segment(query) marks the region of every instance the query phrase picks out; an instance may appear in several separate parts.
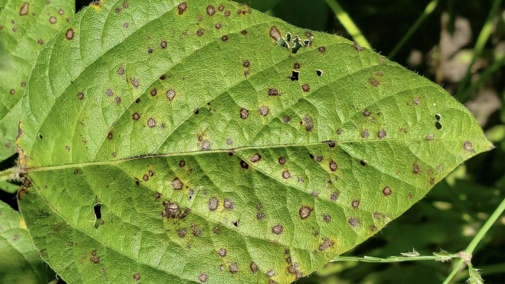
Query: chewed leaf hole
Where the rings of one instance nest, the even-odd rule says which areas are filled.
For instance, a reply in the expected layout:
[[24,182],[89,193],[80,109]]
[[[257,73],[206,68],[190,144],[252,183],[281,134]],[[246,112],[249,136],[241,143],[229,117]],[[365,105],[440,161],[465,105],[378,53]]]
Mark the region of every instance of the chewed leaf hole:
[[440,121],[442,118],[440,114],[435,114],[435,117],[437,121]]
[[94,225],[95,229],[97,229],[101,222],[101,204],[95,204],[93,210],[94,208],[95,221]]
[[286,41],[289,41],[287,42],[291,41],[291,35],[288,31],[288,33],[286,33]]
[[435,125],[437,129],[437,130],[441,130],[443,126],[438,120],[435,124]]
[[297,81],[299,80],[299,76],[300,72],[294,71],[292,71],[292,73],[290,77],[291,81]]
[[292,53],[296,54],[299,50],[299,49],[303,47],[303,45],[302,45],[300,40],[298,36],[295,36],[295,37],[292,42],[294,43],[294,45],[292,49]]
[[316,75],[318,76],[322,76],[323,75],[323,71],[321,70],[316,70]]

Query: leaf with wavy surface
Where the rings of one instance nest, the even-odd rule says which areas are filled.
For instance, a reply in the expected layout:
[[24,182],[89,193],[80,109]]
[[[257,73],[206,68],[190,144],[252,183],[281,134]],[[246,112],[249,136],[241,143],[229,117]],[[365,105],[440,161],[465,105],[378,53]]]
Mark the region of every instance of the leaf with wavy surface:
[[33,185],[19,192],[21,208],[30,231],[45,260],[69,283],[124,283],[143,280],[149,283],[289,283],[314,271],[336,256],[363,242],[408,209],[460,163],[492,147],[469,112],[440,87],[376,53],[337,36],[300,29],[237,3],[226,1],[189,0],[185,2],[132,0],[95,3],[78,13],[69,27],[48,43],[36,63],[22,104],[21,135],[18,141],[23,153],[20,161]]

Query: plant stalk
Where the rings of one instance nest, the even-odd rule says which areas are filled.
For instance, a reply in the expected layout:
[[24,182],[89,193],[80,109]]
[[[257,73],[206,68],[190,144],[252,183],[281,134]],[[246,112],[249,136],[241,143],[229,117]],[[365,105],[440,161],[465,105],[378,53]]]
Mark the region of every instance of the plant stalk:
[[453,258],[458,258],[457,254],[448,254],[446,255],[420,256],[394,256],[386,258],[382,258],[366,256],[362,257],[342,256],[337,257],[331,260],[331,262],[351,261],[355,261],[373,263],[389,263],[394,262],[417,261],[429,260],[440,261],[447,261]]
[[356,43],[365,48],[372,49],[371,45],[369,43],[355,24],[346,12],[342,8],[336,0],[324,0],[330,7],[333,11],[338,19],[347,31],[352,37]]

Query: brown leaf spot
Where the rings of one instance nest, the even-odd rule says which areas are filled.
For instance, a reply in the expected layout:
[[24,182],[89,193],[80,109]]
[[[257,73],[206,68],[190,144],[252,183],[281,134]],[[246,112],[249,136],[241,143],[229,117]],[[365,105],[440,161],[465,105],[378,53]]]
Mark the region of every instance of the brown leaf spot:
[[463,149],[466,151],[473,153],[475,153],[475,150],[473,148],[473,144],[469,141],[465,141],[463,144]]
[[281,157],[278,159],[278,163],[282,165],[286,163],[286,159],[283,157]]
[[331,216],[329,215],[324,215],[323,218],[325,222],[329,223],[331,220]]
[[245,36],[245,34],[246,36],[248,32],[246,30],[242,30],[241,33],[241,34]]
[[162,193],[156,192],[155,193],[155,199],[157,199],[161,198],[162,195],[160,194]]
[[29,4],[28,2],[24,2],[20,10],[19,14],[20,16],[24,16],[28,14],[29,10]]
[[282,234],[283,230],[283,226],[280,224],[276,224],[278,225],[273,226],[271,230],[273,231],[271,232],[275,234],[278,235]]
[[139,83],[138,79],[134,78],[131,78],[130,80],[132,85],[134,88],[138,88],[139,87]]
[[201,235],[201,230],[197,228],[194,228],[192,232],[193,236],[198,237]]
[[177,178],[174,178],[171,182],[171,183],[173,190],[182,190],[183,188],[183,184],[179,179],[179,178],[175,177]]
[[307,116],[302,120],[304,120],[306,129],[308,132],[312,131],[314,127],[313,124],[312,118],[308,116]]
[[270,109],[266,106],[261,106],[258,110],[259,114],[265,117],[266,116],[270,113]]
[[259,220],[261,220],[265,218],[265,217],[264,213],[259,212],[256,214],[256,218]]
[[421,101],[421,99],[422,98],[418,97],[413,99],[413,103],[416,105],[419,105]]
[[425,139],[426,141],[430,141],[434,139],[434,135],[432,134],[428,134],[430,135],[427,135]]
[[319,47],[318,50],[320,53],[325,53],[326,52],[326,48],[324,47]]
[[391,195],[392,193],[392,192],[391,188],[387,186],[388,187],[385,187],[382,191],[384,196],[387,197]]
[[154,88],[150,91],[150,95],[154,97],[155,96],[157,95],[157,90],[158,89]]
[[360,201],[358,200],[353,200],[351,204],[354,209],[359,209],[360,203]]
[[183,2],[179,4],[178,7],[178,14],[181,15],[185,12],[187,8],[187,3],[185,2]]
[[300,70],[300,66],[301,67],[299,63],[295,63],[293,67],[293,68],[298,70],[299,68]]
[[206,282],[208,278],[207,274],[203,273],[199,275],[198,278],[200,282],[204,283]]
[[377,71],[375,72],[376,76],[382,77],[383,75],[384,74],[380,71]]
[[360,46],[359,44],[355,43],[354,42],[353,47],[358,51],[362,51],[366,48]]
[[172,101],[176,95],[176,94],[175,90],[171,89],[169,89],[166,94],[167,99],[170,101]]
[[161,49],[166,49],[167,47],[167,41],[162,41],[160,44]]
[[234,274],[238,272],[238,264],[235,262],[236,263],[232,263],[229,267],[229,269],[230,273]]
[[282,178],[287,179],[289,179],[291,175],[290,176],[290,172],[286,170],[287,171],[283,171],[282,176]]
[[77,96],[78,99],[81,100],[84,98],[84,94],[82,93],[78,93]]
[[338,168],[337,164],[335,163],[337,162],[332,161],[329,163],[329,167],[332,172],[336,171]]
[[39,39],[38,42],[38,44],[43,45],[44,43],[45,42],[41,39]]
[[143,180],[146,181],[150,180],[149,179],[149,176],[146,174],[143,175]]
[[135,273],[133,276],[133,277],[135,281],[139,281],[141,279],[140,274],[141,273]]
[[276,28],[278,27],[272,26],[274,27],[271,27],[269,34],[271,38],[272,38],[276,41],[278,41],[281,37],[280,31]]
[[219,204],[219,202],[217,198],[213,197],[209,200],[209,204],[208,207],[210,211],[214,211],[218,208]]
[[256,263],[254,262],[253,261],[250,265],[250,268],[254,275],[255,274],[256,276],[258,268],[258,267]]
[[338,192],[333,192],[330,196],[330,198],[328,198],[332,201],[336,201],[337,200],[339,195],[338,196]]
[[227,37],[229,36],[225,35],[221,37],[221,39],[223,42],[227,42],[229,38]]
[[302,90],[305,92],[310,92],[310,85],[309,84],[305,84],[302,86]]
[[151,118],[150,117],[148,121],[148,125],[150,128],[154,128],[156,126],[156,122],[155,119]]
[[359,226],[359,219],[357,218],[351,218],[349,219],[348,220],[348,224],[352,226],[351,227],[355,228]]
[[224,7],[225,6],[222,5],[218,6],[218,10],[221,11],[225,10],[224,9]]
[[55,24],[57,22],[57,18],[53,16],[49,18],[50,25],[51,24]]
[[305,219],[308,218],[313,210],[313,209],[307,206],[302,206],[299,210],[299,215],[301,219]]
[[199,36],[202,36],[204,34],[204,30],[203,29],[199,29],[197,32],[198,37]]
[[361,134],[362,139],[363,138],[367,138],[369,137],[369,133],[367,129],[364,129]]
[[179,238],[183,238],[187,235],[187,231],[183,229],[179,230],[178,231],[178,236]]
[[224,200],[224,207],[229,210],[235,209],[234,208],[234,204],[231,200],[227,198],[227,199]]
[[371,112],[367,110],[366,109],[363,113],[363,114],[365,117],[369,117],[371,114]]
[[253,155],[252,156],[250,159],[251,162],[255,163],[261,160],[261,156],[257,153]]
[[216,27],[214,28],[219,30],[221,28],[221,24],[220,23],[216,23],[214,27]]
[[107,136],[108,139],[111,140],[113,139],[113,133],[114,132],[110,131]]
[[278,96],[279,94],[278,90],[275,88],[269,88],[268,92],[268,96]]
[[74,30],[71,28],[67,30],[65,36],[67,40],[72,40],[74,37]]
[[248,165],[245,161],[241,161],[241,163],[240,163],[242,168],[244,169],[248,169]]
[[249,115],[249,111],[247,109],[243,108],[240,111],[240,117],[243,119],[247,119]]
[[228,17],[231,15],[231,11],[227,10],[226,12],[225,10],[225,16]]
[[248,68],[246,67],[250,67],[250,62],[248,60],[244,60],[246,61],[243,61],[243,67]]
[[323,251],[327,249],[332,246],[333,246],[334,242],[327,238],[322,238],[323,242],[323,243],[319,245],[319,251]]
[[378,139],[382,139],[386,137],[387,135],[387,134],[386,130],[382,129],[378,132],[377,138],[378,136]]
[[121,76],[125,74],[125,71],[123,67],[119,67],[117,73],[117,74]]
[[415,174],[419,174],[420,172],[420,168],[417,162],[414,162],[413,165],[413,173]]
[[207,5],[206,11],[209,16],[213,16],[215,14],[216,10],[214,6],[210,5],[208,7]]
[[135,113],[132,115],[132,119],[135,120],[139,120],[140,119],[140,115],[137,113]]

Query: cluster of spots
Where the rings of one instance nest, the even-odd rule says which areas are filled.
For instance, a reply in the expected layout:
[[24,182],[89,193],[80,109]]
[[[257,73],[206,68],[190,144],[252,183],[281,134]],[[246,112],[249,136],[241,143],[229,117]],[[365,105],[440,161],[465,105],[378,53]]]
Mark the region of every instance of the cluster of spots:
[[165,201],[164,203],[163,201],[164,209],[161,213],[162,218],[163,217],[167,217],[169,219],[184,219],[191,210],[192,209],[187,208],[183,211],[182,211],[177,203],[169,201]]
[[298,269],[299,265],[298,263],[294,263],[294,264],[289,266],[287,269],[290,274],[295,274],[296,276],[296,280],[297,280],[304,277],[304,274],[300,271]]
[[313,210],[313,209],[307,206],[302,206],[299,210],[299,215],[301,219],[305,219],[308,218]]
[[95,249],[91,254],[92,256],[90,258],[90,262],[94,263],[95,264],[99,264],[100,260],[101,259],[97,256],[97,252]]
[[178,7],[178,14],[181,15],[185,12],[187,8],[187,3],[185,2],[183,2],[179,4]]
[[319,251],[323,251],[333,246],[334,244],[335,243],[331,240],[327,238],[322,238],[322,242],[323,241],[319,246]]
[[305,124],[305,127],[308,132],[311,132],[312,131],[314,127],[313,122],[311,117],[307,116],[303,119],[302,125],[303,124]]

